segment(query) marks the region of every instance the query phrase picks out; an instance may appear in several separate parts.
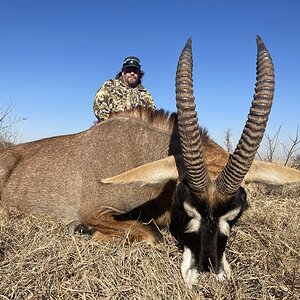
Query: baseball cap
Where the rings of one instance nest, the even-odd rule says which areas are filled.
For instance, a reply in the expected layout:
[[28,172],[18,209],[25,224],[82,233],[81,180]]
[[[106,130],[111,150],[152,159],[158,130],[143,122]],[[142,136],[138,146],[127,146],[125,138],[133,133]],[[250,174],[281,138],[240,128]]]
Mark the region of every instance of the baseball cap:
[[123,66],[122,69],[131,68],[136,68],[140,70],[141,68],[141,64],[139,58],[134,56],[128,56],[130,57],[126,57],[123,62]]

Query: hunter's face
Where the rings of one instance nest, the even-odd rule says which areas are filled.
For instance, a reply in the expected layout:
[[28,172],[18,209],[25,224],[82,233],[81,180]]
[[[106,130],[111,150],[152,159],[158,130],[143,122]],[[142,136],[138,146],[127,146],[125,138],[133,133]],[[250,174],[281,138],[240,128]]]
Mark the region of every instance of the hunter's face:
[[122,71],[122,76],[124,81],[128,86],[133,87],[137,86],[140,78],[140,72],[138,68],[127,68]]

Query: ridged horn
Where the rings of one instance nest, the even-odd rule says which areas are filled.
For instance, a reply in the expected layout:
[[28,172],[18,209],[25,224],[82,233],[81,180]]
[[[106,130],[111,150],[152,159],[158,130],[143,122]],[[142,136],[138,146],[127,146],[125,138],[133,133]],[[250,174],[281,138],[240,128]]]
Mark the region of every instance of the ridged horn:
[[223,194],[228,195],[237,191],[241,183],[248,171],[255,157],[255,155],[263,137],[271,108],[274,94],[275,81],[274,68],[271,57],[263,42],[259,36],[256,37],[257,49],[256,78],[255,91],[254,96],[247,121],[238,144],[234,152],[230,157],[225,168],[219,176],[217,180],[217,189]]
[[193,92],[193,86],[192,71],[193,67],[192,52],[192,39],[189,38],[180,56],[177,68],[176,77],[176,102],[178,117],[178,126],[182,151],[187,174],[187,179],[191,189],[196,192],[200,192],[204,190],[208,183],[208,178],[206,166],[205,167],[202,151],[201,140],[196,110],[195,109],[195,104]]

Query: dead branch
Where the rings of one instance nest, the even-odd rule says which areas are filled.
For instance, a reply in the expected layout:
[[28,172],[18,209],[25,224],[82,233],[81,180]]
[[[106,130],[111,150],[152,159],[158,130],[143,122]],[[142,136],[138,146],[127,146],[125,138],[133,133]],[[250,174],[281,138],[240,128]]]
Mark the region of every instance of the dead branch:
[[296,133],[294,138],[290,137],[289,138],[292,143],[292,144],[289,148],[284,145],[283,144],[283,149],[286,157],[284,165],[286,166],[292,158],[296,152],[300,149],[300,147],[296,147],[300,144],[299,133],[299,124],[297,127]]

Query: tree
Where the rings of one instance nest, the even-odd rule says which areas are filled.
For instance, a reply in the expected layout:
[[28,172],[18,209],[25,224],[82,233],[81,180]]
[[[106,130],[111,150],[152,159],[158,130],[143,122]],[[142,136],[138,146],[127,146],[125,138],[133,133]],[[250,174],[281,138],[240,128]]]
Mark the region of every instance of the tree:
[[[296,133],[294,138],[290,137],[289,138],[292,143],[292,144],[289,148],[284,145],[283,144],[283,149],[285,153],[286,157],[284,165],[288,165],[288,164],[295,155],[298,150],[300,149],[298,146],[300,143],[299,134],[298,136],[299,130],[299,124],[297,127]],[[294,159],[298,160],[298,163],[300,160],[300,156],[298,153]],[[295,158],[299,157],[298,158],[298,159]]]
[[279,137],[279,136],[281,129],[282,125],[280,125],[277,131],[273,137],[272,137],[268,134],[265,135],[267,146],[267,159],[269,162],[273,162],[274,156],[274,154],[280,142]]
[[231,128],[227,128],[225,132],[224,138],[225,136],[225,142],[224,142],[226,149],[229,153],[232,153],[233,152],[232,139],[232,130]]
[[26,118],[13,116],[12,115],[13,107],[12,102],[11,100],[9,104],[10,105],[6,106],[0,104],[0,148],[3,148],[8,147],[14,144],[16,144],[18,135],[14,130],[14,125],[19,122],[22,121],[26,120]]

